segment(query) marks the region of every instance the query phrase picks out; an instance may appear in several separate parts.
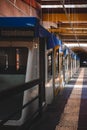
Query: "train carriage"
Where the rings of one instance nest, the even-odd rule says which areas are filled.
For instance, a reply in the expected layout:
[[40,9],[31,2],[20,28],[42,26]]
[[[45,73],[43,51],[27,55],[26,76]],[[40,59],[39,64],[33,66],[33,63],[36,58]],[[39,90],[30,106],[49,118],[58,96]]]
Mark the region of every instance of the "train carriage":
[[[16,111],[20,110],[19,113],[15,114],[15,116],[11,117],[6,124],[9,125],[19,125],[23,124],[28,117],[30,118],[34,115],[37,115],[45,105],[46,104],[48,104],[48,97],[52,102],[53,96],[53,86],[52,85],[52,90],[50,85],[50,91],[49,89],[48,91],[46,85],[45,87],[46,80],[50,81],[49,80],[51,75],[51,57],[53,61],[52,53],[50,52],[50,48],[52,51],[54,47],[59,44],[53,41],[50,44],[49,39],[51,35],[51,34],[41,26],[38,19],[34,17],[24,17],[26,18],[20,17],[21,18],[13,17],[7,17],[9,18],[2,17],[4,18],[0,18],[0,92],[3,91],[15,89],[16,86],[26,86],[26,84],[30,82],[33,84],[34,80],[39,83],[37,84],[32,87],[28,90],[16,95],[17,96],[12,96],[12,98],[7,98],[9,99],[0,102],[0,120],[3,120],[11,114],[12,114]],[[29,100],[31,104],[25,108],[25,103],[26,105]],[[45,61],[46,56],[48,61],[46,62]],[[49,91],[52,93],[52,95],[49,94]],[[24,107],[24,108],[25,109],[21,110],[20,109]],[[47,74],[47,79],[45,77]],[[46,67],[46,64],[47,64],[48,67]],[[48,53],[47,55],[45,54]],[[31,101],[34,100],[33,102]]]
[[[4,120],[6,125],[14,125],[19,126],[25,123],[28,118],[30,120],[38,115],[40,115],[43,110],[47,104],[50,104],[54,98],[58,93],[59,90],[64,87],[64,78],[65,73],[64,70],[63,53],[60,48],[63,46],[61,40],[60,40],[53,34],[48,32],[45,28],[40,25],[40,21],[37,18],[33,17],[9,17],[7,18],[3,17],[1,18],[0,19],[0,94],[1,92],[4,96],[4,92],[8,92],[8,96],[4,100],[0,100],[0,120]],[[17,89],[19,93],[16,92]],[[5,120],[6,118],[8,121]],[[15,94],[14,92],[15,89]]]

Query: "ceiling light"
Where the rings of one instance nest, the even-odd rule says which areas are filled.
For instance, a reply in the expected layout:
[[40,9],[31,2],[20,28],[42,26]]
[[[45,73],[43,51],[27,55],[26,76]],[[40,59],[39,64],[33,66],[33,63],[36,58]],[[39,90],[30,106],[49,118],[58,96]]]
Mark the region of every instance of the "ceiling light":
[[78,47],[80,44],[80,47],[87,47],[87,44],[83,43],[81,44],[80,42],[79,45],[76,43],[64,43],[64,45],[66,45],[68,47]]
[[[79,5],[64,5],[66,9],[67,8],[87,8],[87,4],[83,4]],[[41,5],[41,8],[63,8],[63,6],[61,5]]]

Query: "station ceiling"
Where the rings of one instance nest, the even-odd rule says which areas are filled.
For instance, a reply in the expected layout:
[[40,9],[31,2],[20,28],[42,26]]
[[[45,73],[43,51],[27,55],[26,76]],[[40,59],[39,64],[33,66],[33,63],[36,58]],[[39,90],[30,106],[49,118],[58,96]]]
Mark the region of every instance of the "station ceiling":
[[52,32],[56,33],[63,42],[63,43],[68,45],[69,47],[76,48],[73,50],[77,52],[79,51],[86,52],[87,50],[87,0],[38,0],[36,1],[40,2],[42,9],[42,20],[48,22],[52,22],[56,24],[57,25],[56,28],[52,26],[50,26],[49,31]]

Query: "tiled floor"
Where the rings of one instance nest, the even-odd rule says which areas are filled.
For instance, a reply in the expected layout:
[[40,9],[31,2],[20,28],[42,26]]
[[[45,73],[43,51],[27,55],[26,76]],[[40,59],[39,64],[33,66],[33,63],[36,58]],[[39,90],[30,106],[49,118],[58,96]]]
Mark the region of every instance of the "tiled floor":
[[[56,126],[56,130],[77,130],[81,129],[79,130],[85,130],[83,129],[87,130],[87,123],[86,125],[87,119],[87,111],[86,113],[87,107],[87,86],[86,75],[85,75],[87,71],[86,67],[85,69],[81,69],[79,74],[77,73],[74,78],[73,81],[75,81],[75,83],[72,88],[72,91],[68,99],[61,117],[59,122]],[[69,86],[67,83],[66,87],[70,87],[70,83]]]

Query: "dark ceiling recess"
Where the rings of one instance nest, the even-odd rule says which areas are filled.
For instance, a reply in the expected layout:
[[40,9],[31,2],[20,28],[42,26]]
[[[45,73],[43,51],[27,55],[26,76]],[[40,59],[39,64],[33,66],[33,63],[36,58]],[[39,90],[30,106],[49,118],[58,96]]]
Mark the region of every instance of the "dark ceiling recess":
[[[65,0],[64,3],[65,4],[87,4],[87,0]],[[39,0],[35,0],[37,1],[41,1],[41,4],[44,5],[48,5],[52,4],[50,5],[54,4],[52,5],[58,4],[62,4],[60,2],[61,0],[56,1],[58,0],[55,0],[51,1],[53,0],[49,1],[51,0],[45,1],[41,0],[43,1]]]
[[41,0],[35,0],[39,3],[41,3]]
[[[49,13],[47,12],[52,13],[64,13],[64,10],[61,8],[44,8],[42,9],[43,13]],[[77,8],[73,9],[72,7],[72,9],[68,8],[68,10],[66,7],[67,13],[71,13],[69,12],[73,13],[73,14],[78,12],[78,14],[81,13],[87,13],[87,8]]]

